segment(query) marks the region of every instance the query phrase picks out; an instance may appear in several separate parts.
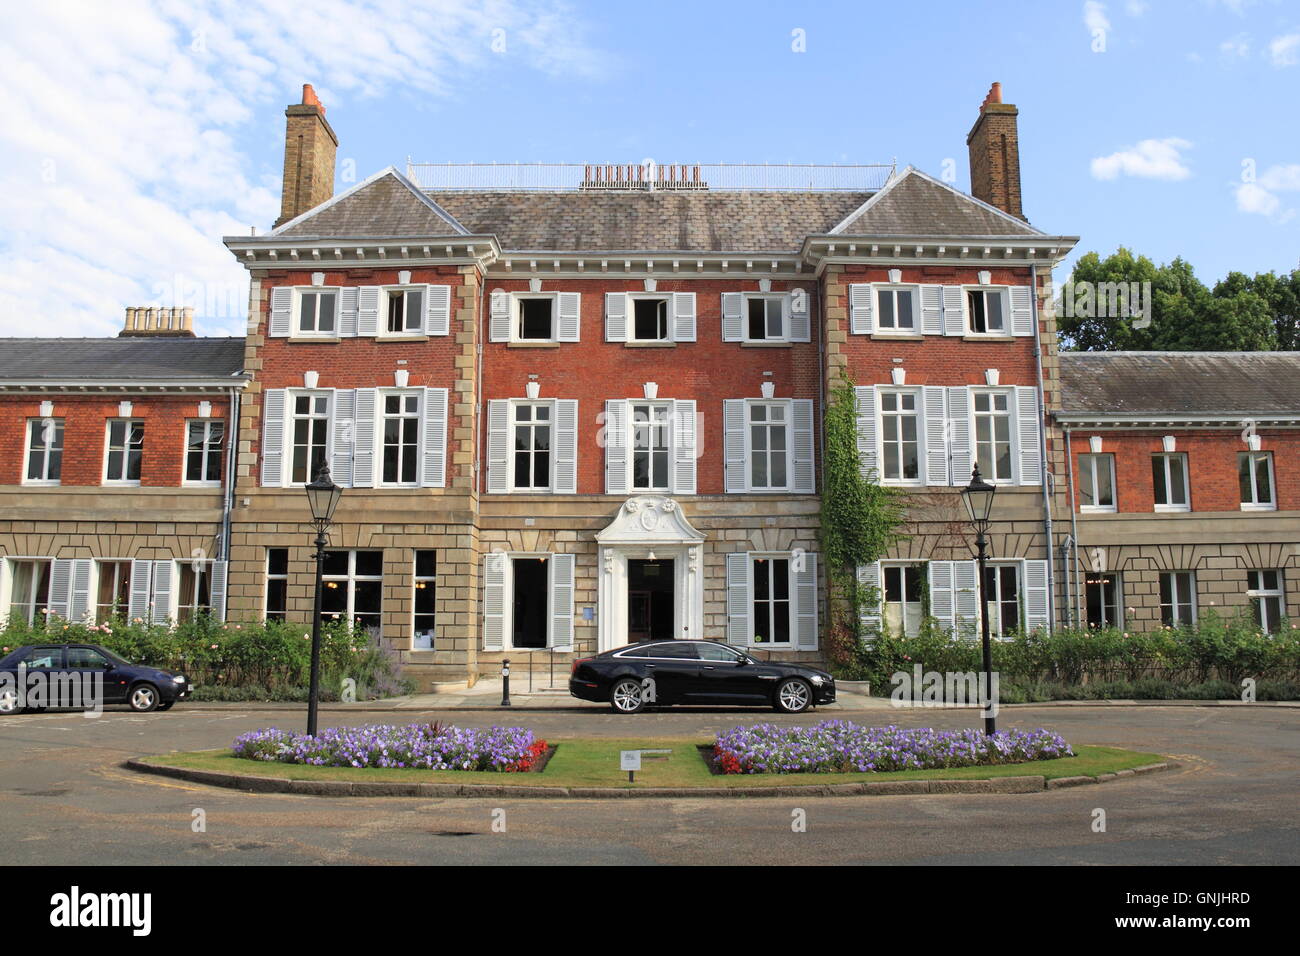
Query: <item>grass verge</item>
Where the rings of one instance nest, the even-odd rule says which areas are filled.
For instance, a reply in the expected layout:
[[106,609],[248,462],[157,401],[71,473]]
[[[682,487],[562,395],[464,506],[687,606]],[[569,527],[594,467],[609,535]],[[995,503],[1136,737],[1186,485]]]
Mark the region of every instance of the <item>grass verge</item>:
[[[1004,765],[872,773],[713,775],[696,748],[707,741],[699,738],[662,737],[617,739],[550,739],[558,747],[542,773],[521,773],[320,767],[237,759],[225,750],[174,753],[143,758],[146,763],[197,770],[298,780],[329,780],[541,786],[631,788],[650,787],[758,787],[936,779],[965,780],[1034,775],[1051,779],[1076,776],[1097,776],[1162,761],[1162,755],[1098,746],[1077,746],[1076,756]],[[653,759],[646,754],[632,784],[618,767],[620,750],[671,749],[667,759]]]

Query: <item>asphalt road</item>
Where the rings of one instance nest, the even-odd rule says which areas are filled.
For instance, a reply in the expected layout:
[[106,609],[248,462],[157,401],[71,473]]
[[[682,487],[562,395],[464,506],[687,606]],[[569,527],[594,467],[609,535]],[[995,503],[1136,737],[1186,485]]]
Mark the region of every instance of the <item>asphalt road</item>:
[[[302,715],[208,710],[182,705],[165,714],[107,713],[96,720],[64,713],[20,715],[0,720],[0,864],[182,864],[737,864],[1294,864],[1300,861],[1300,713],[1298,709],[1168,707],[1003,709],[1000,725],[1053,728],[1073,743],[1106,744],[1170,755],[1181,768],[1101,785],[1024,795],[895,796],[873,798],[608,800],[333,798],[248,794],[136,774],[118,766],[130,756],[225,746],[240,732],[262,726],[294,726]],[[342,721],[337,713],[323,714],[325,724],[438,719],[463,725],[522,724],[551,740],[571,735],[702,734],[761,719],[808,724],[827,714],[785,718],[761,711],[691,710],[620,717],[603,711],[368,714]],[[973,713],[933,710],[854,714],[840,710],[834,716],[873,722],[956,728],[974,723]],[[806,832],[792,832],[792,813],[806,811]],[[1091,828],[1097,807],[1106,810],[1106,833]],[[192,832],[195,809],[204,811],[207,832]],[[505,833],[492,830],[496,810],[504,810]]]

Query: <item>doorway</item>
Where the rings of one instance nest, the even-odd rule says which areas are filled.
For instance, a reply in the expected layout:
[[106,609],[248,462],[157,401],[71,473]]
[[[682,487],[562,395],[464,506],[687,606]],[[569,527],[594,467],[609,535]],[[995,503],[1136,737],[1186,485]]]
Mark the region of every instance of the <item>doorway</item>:
[[549,578],[545,560],[532,558],[514,558],[512,562],[513,582],[513,607],[511,644],[512,648],[542,649],[547,646],[549,596]]
[[629,642],[672,639],[676,637],[675,614],[675,587],[676,569],[674,559],[629,559],[627,563],[628,571],[627,629]]

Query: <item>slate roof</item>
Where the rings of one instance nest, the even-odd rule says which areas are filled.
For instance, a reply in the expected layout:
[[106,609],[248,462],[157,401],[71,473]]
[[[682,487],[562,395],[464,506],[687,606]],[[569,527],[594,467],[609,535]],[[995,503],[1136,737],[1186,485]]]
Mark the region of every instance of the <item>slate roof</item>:
[[503,250],[573,251],[796,252],[807,235],[827,232],[871,195],[865,192],[518,192],[436,190],[429,195],[474,234],[496,234]]
[[233,384],[239,384],[244,360],[244,339],[240,337],[166,337],[141,336],[112,338],[0,338],[0,384],[33,384],[75,381],[96,384],[115,384],[127,382],[182,382],[209,383],[228,380]]
[[1007,237],[1030,237],[1045,235],[1023,221],[912,168],[908,168],[832,231],[840,235],[934,237],[952,236]]
[[1222,417],[1300,417],[1300,352],[1060,352],[1063,418],[1191,416]]
[[465,230],[401,174],[391,167],[272,231],[272,235],[306,238],[344,237],[355,238],[406,237],[447,237],[467,234]]

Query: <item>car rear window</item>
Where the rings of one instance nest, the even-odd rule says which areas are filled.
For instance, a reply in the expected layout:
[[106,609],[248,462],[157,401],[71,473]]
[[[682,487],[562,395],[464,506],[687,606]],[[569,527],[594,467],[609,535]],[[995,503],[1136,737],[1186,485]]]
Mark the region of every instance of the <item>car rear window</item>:
[[696,645],[688,642],[678,642],[674,641],[653,645],[652,653],[648,656],[662,658],[699,660]]

